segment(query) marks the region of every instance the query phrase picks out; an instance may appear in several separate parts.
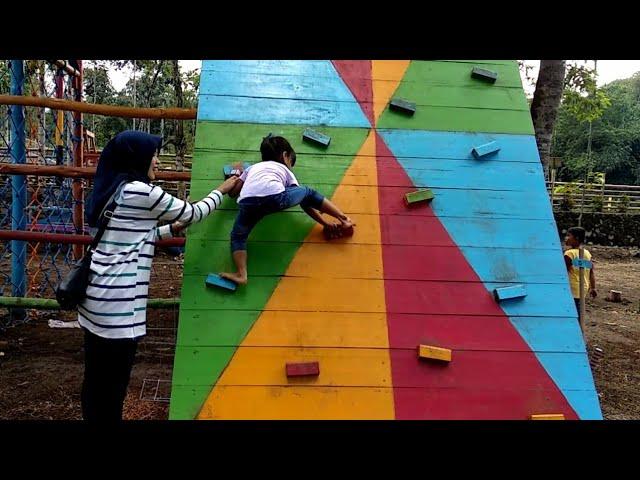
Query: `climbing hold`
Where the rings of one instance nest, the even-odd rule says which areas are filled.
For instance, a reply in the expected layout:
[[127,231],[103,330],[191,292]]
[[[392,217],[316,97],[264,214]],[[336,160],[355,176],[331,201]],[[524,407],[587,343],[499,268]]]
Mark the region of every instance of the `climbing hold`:
[[332,236],[331,231],[325,227],[323,230],[323,233],[326,240],[330,240],[338,238],[351,237],[352,237],[354,233],[354,229],[352,225],[351,227],[345,228],[341,228],[340,233],[341,231],[341,235],[337,236]]
[[498,143],[494,141],[472,148],[472,154],[478,159],[486,155],[496,152],[500,150]]
[[216,274],[209,274],[207,277],[205,282],[207,286],[212,286],[218,287],[232,291],[235,291],[237,287],[236,283],[232,281],[222,277]]
[[563,414],[534,414],[529,416],[530,420],[565,420],[565,418]]
[[498,288],[494,289],[493,294],[496,301],[500,301],[508,299],[519,298],[527,296],[524,285],[516,285],[514,286]]
[[450,362],[452,357],[450,349],[432,346],[424,345],[419,345],[418,350],[418,356],[425,359],[434,360],[445,362]]
[[318,144],[325,147],[328,147],[332,138],[328,136],[314,130],[307,128],[303,133],[303,139],[312,143]]
[[414,114],[416,110],[416,104],[399,98],[393,98],[390,103],[390,110],[396,111],[410,115],[410,116]]
[[477,67],[473,67],[471,74],[471,77],[491,83],[495,83],[499,73],[488,70]]
[[245,162],[241,164],[239,162],[232,165],[225,165],[223,168],[223,173],[225,180],[232,176],[236,175],[238,176],[242,174],[244,170],[248,169],[251,165],[249,163]]
[[305,363],[286,363],[286,371],[287,377],[310,376],[319,376],[319,362],[307,362]]
[[404,196],[404,201],[406,206],[413,206],[416,204],[423,202],[429,203],[435,197],[432,191],[428,189],[422,189],[412,192],[406,193]]

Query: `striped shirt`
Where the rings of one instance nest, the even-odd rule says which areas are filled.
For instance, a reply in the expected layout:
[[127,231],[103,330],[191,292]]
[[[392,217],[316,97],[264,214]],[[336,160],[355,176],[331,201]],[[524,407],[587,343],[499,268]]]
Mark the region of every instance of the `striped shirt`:
[[165,192],[159,187],[136,181],[125,184],[116,202],[117,206],[102,237],[93,254],[86,299],[78,306],[78,323],[95,334],[107,338],[136,338],[146,334],[146,312],[150,272],[157,239],[171,238],[170,224],[157,227],[158,221],[198,223],[219,207],[222,201],[222,194],[215,189],[202,200],[192,204],[181,200]]

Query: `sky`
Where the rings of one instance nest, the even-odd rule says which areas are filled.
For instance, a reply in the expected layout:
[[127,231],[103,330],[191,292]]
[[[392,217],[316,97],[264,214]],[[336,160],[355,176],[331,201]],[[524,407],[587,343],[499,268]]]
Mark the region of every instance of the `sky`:
[[[640,60],[597,60],[598,85],[601,86],[616,80],[630,77],[635,73],[640,71]],[[537,76],[540,60],[524,60],[525,64],[530,65],[534,67],[530,74],[536,78]],[[528,96],[532,96],[535,89],[535,85],[531,86],[523,77],[523,85]],[[567,60],[570,62],[584,65],[584,60]],[[593,60],[589,60],[586,65],[593,69],[594,64]]]
[[[614,80],[627,78],[640,71],[640,60],[597,60],[598,82],[599,86],[609,83]],[[118,90],[122,89],[131,75],[131,71],[121,71],[111,70],[110,76],[113,86]],[[180,60],[181,68],[188,70],[200,69],[201,65],[201,60]],[[525,60],[525,64],[533,66],[533,70],[529,73],[536,78],[540,60]],[[531,85],[523,78],[523,84],[528,96],[532,96],[535,86]],[[569,62],[583,63],[583,60],[569,60]],[[587,64],[591,67],[593,66],[593,61],[589,60]]]

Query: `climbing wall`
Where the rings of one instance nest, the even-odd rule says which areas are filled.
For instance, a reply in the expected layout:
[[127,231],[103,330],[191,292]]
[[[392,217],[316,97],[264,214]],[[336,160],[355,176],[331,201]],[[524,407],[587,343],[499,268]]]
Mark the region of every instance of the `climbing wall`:
[[[249,284],[233,292],[204,286],[206,274],[231,269],[229,234],[237,209],[234,200],[226,198],[220,211],[190,229],[187,244],[170,413],[173,419],[528,419],[531,415],[561,414],[567,419],[601,419],[601,413],[563,262],[561,248],[544,183],[528,107],[515,61],[203,61],[191,193],[193,200],[204,196],[222,180],[222,166],[236,161],[258,162],[260,142],[269,132],[286,137],[299,155],[294,172],[300,181],[328,196],[358,223],[353,237],[326,242],[319,227],[297,207],[268,217],[257,226],[249,240]],[[317,362],[319,375],[287,377],[286,363]],[[429,188],[435,197],[430,203],[410,208],[403,201],[405,193]],[[418,358],[420,344],[450,350],[450,362]],[[303,131],[309,127],[332,138],[327,148],[301,140]],[[519,285],[526,296],[500,301],[494,300],[493,289]],[[394,98],[416,104],[413,115],[388,108]],[[500,150],[476,159],[472,149],[493,142]],[[498,75],[495,83],[471,76],[474,66]]]

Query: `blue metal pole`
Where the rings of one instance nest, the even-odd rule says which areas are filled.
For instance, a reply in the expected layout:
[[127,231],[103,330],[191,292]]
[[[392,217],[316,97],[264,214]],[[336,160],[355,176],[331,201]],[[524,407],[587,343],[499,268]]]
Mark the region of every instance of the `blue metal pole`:
[[[24,106],[10,106],[11,118],[10,154],[13,163],[24,164],[26,160],[24,116]],[[12,254],[12,289],[14,297],[24,297],[26,293],[26,241],[12,240],[11,248]],[[12,175],[12,230],[25,230],[26,223],[27,187],[25,175]],[[24,67],[22,60],[11,60],[10,65],[11,80],[10,89],[11,95],[23,95]]]

